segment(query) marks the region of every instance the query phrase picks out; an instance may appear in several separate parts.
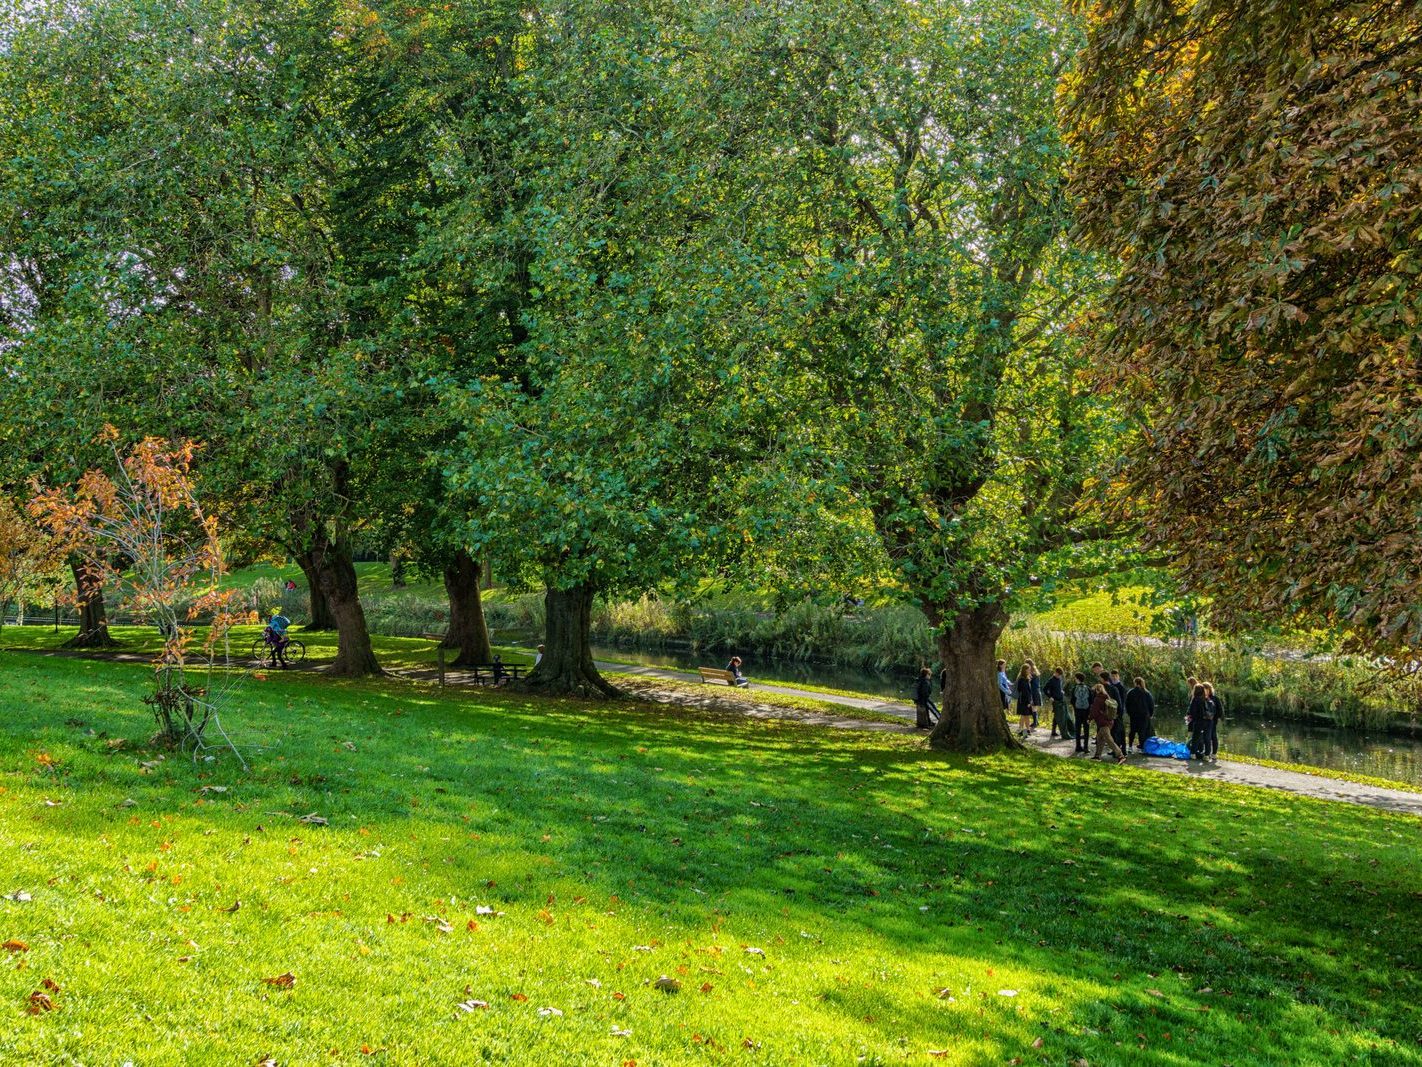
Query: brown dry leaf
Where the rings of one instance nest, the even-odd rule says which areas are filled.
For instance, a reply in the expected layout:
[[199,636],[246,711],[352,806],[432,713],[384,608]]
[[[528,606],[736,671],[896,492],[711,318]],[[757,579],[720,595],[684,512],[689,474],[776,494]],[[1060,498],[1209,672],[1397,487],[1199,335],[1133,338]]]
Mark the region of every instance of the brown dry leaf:
[[12,953],[20,953],[27,952],[29,948],[28,944],[17,939],[9,939],[0,945],[1,948]]
[[285,989],[289,989],[293,988],[296,980],[295,974],[291,972],[287,972],[274,977],[267,977],[262,979],[263,983],[279,988]]
[[626,999],[626,995],[620,992],[614,991],[611,995],[614,1000],[618,1001],[622,1001]]
[[1032,1047],[1036,1049],[1042,1048],[1044,1043],[1042,1038],[1038,1036],[1032,1043]]
[[279,1063],[271,1055],[263,1055],[257,1062],[255,1067],[280,1067]]
[[220,909],[226,913],[236,913],[242,906],[240,899],[236,899],[232,905],[226,908]]
[[554,921],[553,917],[547,909],[540,909],[536,917],[546,925],[552,925]]
[[511,999],[517,1002],[526,1002],[529,998],[524,993],[516,993],[511,995]]
[[935,1050],[931,1049],[926,1051],[930,1057],[941,1058],[947,1057],[950,1053],[950,1049]]
[[1151,988],[1144,991],[1148,994],[1158,998],[1164,998],[1165,994],[1157,989]]
[[52,979],[46,976],[41,984],[44,989],[52,993],[58,994],[61,990],[59,985]]
[[748,1037],[745,1037],[742,1042],[742,1047],[749,1051],[753,1051],[757,1050],[761,1047],[759,1042],[757,1042]]
[[704,982],[700,987],[700,991],[704,994],[709,994],[714,988],[710,982]]
[[681,984],[679,980],[666,975],[662,975],[653,983],[653,987],[664,992],[672,993],[679,992],[681,988]]
[[26,1013],[36,1015],[53,1010],[54,1005],[51,999],[46,993],[36,990],[30,994],[27,1000]]

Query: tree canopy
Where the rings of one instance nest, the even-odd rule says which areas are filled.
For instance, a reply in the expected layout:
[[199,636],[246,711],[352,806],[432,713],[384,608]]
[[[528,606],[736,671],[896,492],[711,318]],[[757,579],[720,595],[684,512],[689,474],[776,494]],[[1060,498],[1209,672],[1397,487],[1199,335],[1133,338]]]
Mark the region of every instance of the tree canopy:
[[1221,625],[1274,621],[1342,627],[1367,648],[1411,659],[1422,640],[1422,477],[1418,444],[1422,436],[1422,196],[1422,23],[1415,4],[1387,2],[1109,3],[1081,4],[1089,25],[1088,43],[1066,97],[1072,140],[1080,156],[1073,182],[1082,235],[1122,261],[1122,278],[1110,296],[1093,342],[1109,381],[1123,387],[1143,430],[1118,487],[1118,509],[1143,523],[1147,538],[1178,566],[1188,589],[1213,596],[1213,615]]

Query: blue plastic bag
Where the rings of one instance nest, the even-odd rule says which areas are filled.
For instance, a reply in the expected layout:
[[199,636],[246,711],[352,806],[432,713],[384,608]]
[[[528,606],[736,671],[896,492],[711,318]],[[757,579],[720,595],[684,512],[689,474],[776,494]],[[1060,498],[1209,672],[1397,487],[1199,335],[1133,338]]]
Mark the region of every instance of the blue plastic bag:
[[1141,747],[1142,753],[1149,756],[1187,760],[1191,757],[1187,745],[1156,736],[1152,736],[1144,741]]

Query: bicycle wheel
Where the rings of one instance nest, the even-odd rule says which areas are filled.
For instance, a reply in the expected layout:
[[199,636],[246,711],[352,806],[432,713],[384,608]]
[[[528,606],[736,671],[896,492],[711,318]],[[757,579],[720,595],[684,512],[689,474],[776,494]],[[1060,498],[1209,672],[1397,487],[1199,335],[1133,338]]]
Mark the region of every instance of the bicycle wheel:
[[270,650],[263,637],[259,635],[254,640],[247,662],[253,667],[258,667],[267,665],[270,655]]
[[285,650],[285,657],[288,663],[292,665],[298,665],[304,661],[306,650],[304,643],[298,640],[292,639],[289,642]]

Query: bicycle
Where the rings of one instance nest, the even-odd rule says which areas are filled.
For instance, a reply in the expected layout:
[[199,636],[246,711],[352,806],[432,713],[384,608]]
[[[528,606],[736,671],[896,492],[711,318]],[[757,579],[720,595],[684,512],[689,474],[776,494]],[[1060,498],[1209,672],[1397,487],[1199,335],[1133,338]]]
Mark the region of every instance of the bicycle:
[[[267,641],[265,635],[259,634],[254,640],[248,659],[252,667],[271,667],[274,656],[273,648]],[[304,643],[296,639],[289,639],[283,654],[288,665],[293,666],[299,665],[304,661],[306,650]]]

